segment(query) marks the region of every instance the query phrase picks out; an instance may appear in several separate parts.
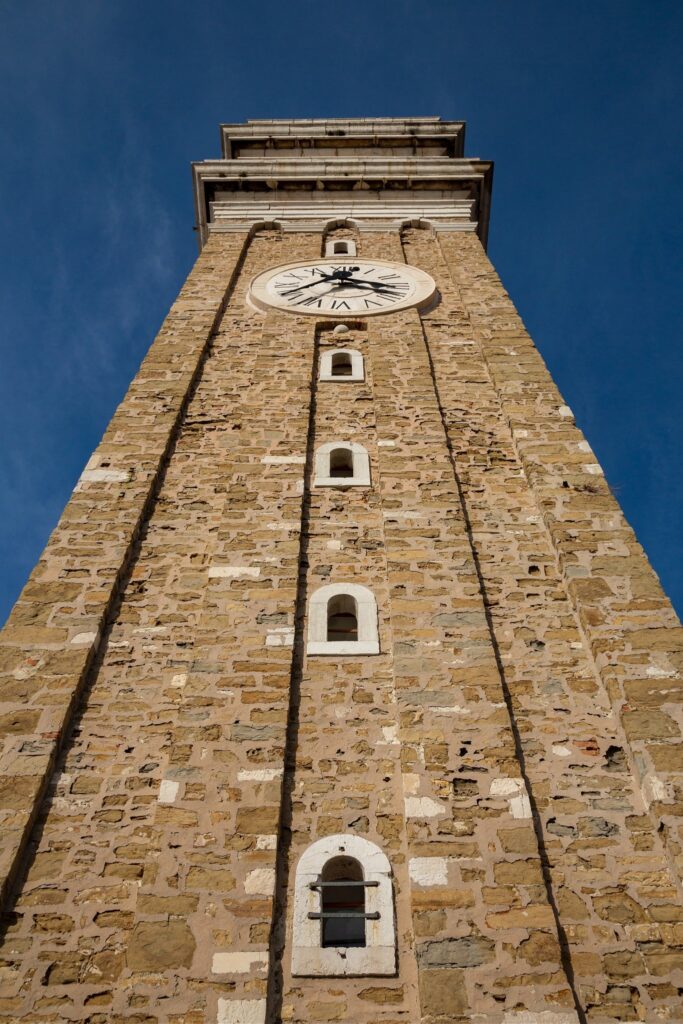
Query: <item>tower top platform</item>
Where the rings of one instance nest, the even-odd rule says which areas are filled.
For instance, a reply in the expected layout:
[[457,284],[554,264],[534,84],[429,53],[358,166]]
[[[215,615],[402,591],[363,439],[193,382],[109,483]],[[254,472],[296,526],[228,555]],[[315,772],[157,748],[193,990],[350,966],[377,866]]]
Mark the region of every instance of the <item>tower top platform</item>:
[[363,230],[383,230],[415,222],[443,230],[475,230],[485,244],[487,239],[493,168],[493,162],[464,158],[465,123],[428,116],[399,118],[256,119],[240,124],[220,125],[222,159],[193,163],[197,231],[201,248],[212,231],[240,230],[269,223],[287,230],[319,230],[346,220]]

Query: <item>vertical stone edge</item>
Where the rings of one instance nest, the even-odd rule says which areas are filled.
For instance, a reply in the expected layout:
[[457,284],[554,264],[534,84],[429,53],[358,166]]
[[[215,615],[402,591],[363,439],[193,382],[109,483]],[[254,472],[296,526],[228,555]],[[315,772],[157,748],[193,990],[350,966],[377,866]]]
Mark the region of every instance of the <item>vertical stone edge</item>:
[[0,825],[0,906],[5,907],[21,869],[22,856],[78,699],[85,686],[135,553],[136,544],[150,511],[188,402],[199,376],[214,333],[237,277],[249,242],[247,234],[212,237],[197,260],[128,391],[76,485],[74,492],[0,635]]
[[[656,829],[660,830],[678,882],[683,871],[683,689],[679,671],[683,649],[683,631],[668,598],[607,483],[600,467],[478,239],[473,236],[436,234],[452,278],[458,288],[500,400],[516,450],[549,535],[564,582],[597,671],[625,733],[637,783]],[[551,462],[547,457],[548,442],[558,449]]]

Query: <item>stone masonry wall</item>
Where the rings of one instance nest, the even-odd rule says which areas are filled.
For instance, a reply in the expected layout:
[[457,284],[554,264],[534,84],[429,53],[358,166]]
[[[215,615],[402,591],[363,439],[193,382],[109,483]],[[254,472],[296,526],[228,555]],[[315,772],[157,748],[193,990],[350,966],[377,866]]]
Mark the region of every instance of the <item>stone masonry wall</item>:
[[[681,969],[670,925],[666,940],[648,923],[658,918],[678,920],[677,893],[660,840],[644,821],[641,795],[629,776],[624,735],[614,718],[582,636],[533,493],[516,456],[512,434],[460,295],[449,281],[443,257],[424,233],[411,233],[405,255],[439,277],[447,302],[423,319],[450,443],[459,470],[491,626],[512,708],[534,806],[543,824],[543,846],[581,1006],[591,1015],[623,1019],[667,1019],[678,1012],[678,989],[661,983],[661,975]],[[450,237],[442,241],[443,251],[450,253],[454,247]],[[451,264],[462,274],[462,259]]]
[[[678,873],[681,863],[681,711],[674,615],[590,453],[474,235],[410,230],[367,233],[339,227],[336,237],[355,237],[361,256],[410,262],[435,276],[442,300],[433,310],[370,318],[341,336],[311,317],[254,312],[244,301],[250,277],[272,265],[320,256],[324,240],[318,233],[213,234],[92,460],[0,638],[2,866],[6,877],[0,976],[0,1022],[291,1024],[465,1024],[574,1024],[589,1021],[682,1021],[683,927]],[[310,842],[341,831],[374,841],[390,858],[396,914],[397,974],[393,977],[291,977],[292,893],[295,864]],[[317,587],[342,581],[371,587],[378,603],[381,652],[375,656],[331,658],[305,655],[308,604]],[[371,488],[315,487],[312,473],[315,448],[334,439],[359,441],[371,454]],[[366,359],[364,382],[317,382],[320,352],[339,346],[359,349]]]
[[[292,623],[298,566],[298,540],[308,412],[311,349],[297,346],[297,322],[288,320],[286,349],[278,326],[244,307],[245,286],[251,276],[281,258],[281,240],[258,235],[246,254],[244,273],[222,319],[141,540],[123,600],[110,629],[81,714],[77,718],[35,833],[29,869],[7,931],[1,1020],[216,1021],[220,999],[241,996],[254,1004],[264,999],[291,654],[291,647],[270,645],[271,638],[283,639],[281,623]],[[309,236],[287,248],[294,257],[311,253]],[[231,251],[236,240],[218,240],[215,249]],[[231,268],[224,259],[221,270],[225,287]]]

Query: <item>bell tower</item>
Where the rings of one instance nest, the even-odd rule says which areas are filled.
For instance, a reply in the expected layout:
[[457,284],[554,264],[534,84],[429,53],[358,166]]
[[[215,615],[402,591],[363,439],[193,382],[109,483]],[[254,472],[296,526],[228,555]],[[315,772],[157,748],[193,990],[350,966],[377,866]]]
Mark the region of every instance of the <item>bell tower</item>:
[[464,156],[464,124],[431,118],[256,121],[221,127],[222,158],[193,165],[199,257],[79,483],[0,637],[0,861],[3,907],[0,1022],[155,1024],[564,1024],[683,1021],[681,634],[677,619],[584,439],[486,255],[493,164]]

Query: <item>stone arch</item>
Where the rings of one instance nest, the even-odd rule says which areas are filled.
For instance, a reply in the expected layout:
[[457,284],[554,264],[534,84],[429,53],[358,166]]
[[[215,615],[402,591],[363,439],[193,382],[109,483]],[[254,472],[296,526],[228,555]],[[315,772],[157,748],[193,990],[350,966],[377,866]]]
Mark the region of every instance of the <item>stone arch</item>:
[[[296,870],[295,881],[292,964],[292,974],[298,976],[333,976],[394,975],[396,971],[396,944],[390,862],[377,845],[362,837],[350,834],[337,834],[322,838],[311,844],[300,857]],[[327,867],[338,858],[346,858],[358,864],[362,872],[362,881],[365,892],[365,941],[363,946],[323,945],[323,930],[320,915],[323,902],[321,895]]]
[[[368,452],[362,445],[349,441],[340,441],[329,442],[320,446],[315,452],[315,470],[313,484],[317,487],[331,486],[338,487],[345,487],[358,486],[367,487],[371,486],[370,469],[370,462]],[[352,468],[352,476],[341,476],[333,473],[333,454],[343,451],[349,452]]]
[[[314,592],[309,601],[307,655],[346,656],[371,655],[380,654],[379,641],[377,604],[373,592],[362,585],[351,583],[339,583],[323,586]],[[354,614],[356,621],[356,639],[329,639],[330,629],[330,615],[345,611],[346,614]],[[348,606],[340,603],[339,598],[348,598]]]

